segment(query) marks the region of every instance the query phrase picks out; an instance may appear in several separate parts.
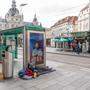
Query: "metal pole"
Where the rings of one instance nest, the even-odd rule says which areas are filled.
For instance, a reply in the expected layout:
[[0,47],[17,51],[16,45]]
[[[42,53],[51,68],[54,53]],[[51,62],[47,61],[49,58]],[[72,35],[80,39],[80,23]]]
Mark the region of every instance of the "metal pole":
[[24,25],[23,34],[23,67],[27,66],[26,65],[26,32],[25,27]]
[[[23,69],[26,65],[26,31],[25,26],[24,24],[23,33]],[[23,17],[22,7],[26,6],[28,4],[22,4],[20,5],[21,9],[20,11],[22,15]]]
[[23,19],[23,12],[22,7],[26,6],[27,5],[29,4],[23,3],[21,4],[20,5],[20,12],[22,16]]

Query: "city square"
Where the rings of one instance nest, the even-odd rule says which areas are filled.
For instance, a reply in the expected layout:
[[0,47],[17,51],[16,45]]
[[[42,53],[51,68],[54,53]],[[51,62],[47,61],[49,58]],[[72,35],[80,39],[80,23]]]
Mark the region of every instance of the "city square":
[[[82,56],[76,57],[76,56],[60,55],[61,54],[56,55],[52,53],[45,53],[48,55],[46,55],[47,60],[46,65],[51,67],[55,69],[56,71],[46,74],[40,76],[34,79],[26,80],[24,80],[17,77],[19,76],[14,76],[14,78],[9,80],[0,81],[0,90],[89,90],[90,88],[90,61],[88,57],[80,57]],[[21,57],[19,53],[19,55],[22,59],[22,55]]]
[[[0,90],[90,90],[90,0],[82,1],[76,1],[68,0],[68,3],[66,0],[60,1],[59,0],[53,1],[43,0],[44,1],[39,0],[35,1],[36,0],[31,0],[31,2],[28,0],[27,1],[21,0],[15,0],[7,1],[7,5],[3,0],[0,5],[0,11],[2,11],[0,19]],[[5,7],[2,6],[5,5]],[[31,4],[32,6],[29,5]]]

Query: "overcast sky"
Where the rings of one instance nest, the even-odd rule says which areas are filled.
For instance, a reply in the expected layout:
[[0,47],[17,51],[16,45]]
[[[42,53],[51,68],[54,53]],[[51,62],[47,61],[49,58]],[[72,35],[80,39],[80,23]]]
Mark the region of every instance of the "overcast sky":
[[[74,15],[78,15],[80,10],[90,1],[88,0],[16,0],[17,7],[20,11],[21,10],[20,8],[20,4],[25,3],[29,4],[28,5],[23,7],[22,9],[24,16],[24,21],[29,21],[31,22],[33,18],[35,13],[37,14],[38,21],[41,22],[44,27],[49,27],[53,25],[54,23],[63,18],[67,16]],[[7,12],[11,6],[12,2],[12,0],[0,0],[0,16],[3,17],[4,17]]]

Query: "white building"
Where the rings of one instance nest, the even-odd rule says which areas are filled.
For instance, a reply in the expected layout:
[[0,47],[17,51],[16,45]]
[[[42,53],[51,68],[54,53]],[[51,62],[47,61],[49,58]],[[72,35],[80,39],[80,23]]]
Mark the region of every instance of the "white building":
[[83,38],[83,41],[86,42],[86,45],[88,49],[87,50],[89,53],[90,51],[90,37],[89,24],[89,19],[90,21],[89,14],[90,14],[89,11],[89,4],[85,6],[80,12],[78,18],[78,30],[80,33],[81,38]]
[[16,8],[16,4],[15,0],[12,0],[12,5],[8,12],[6,13],[5,18],[6,19],[0,19],[0,28],[1,30],[6,29],[18,27],[22,26],[24,24],[23,21],[23,15],[20,14],[18,9]]
[[81,10],[78,17],[78,31],[81,32],[89,31],[89,4]]
[[0,19],[0,30],[4,29],[5,27],[5,23],[6,25],[5,20],[6,19],[1,18]]

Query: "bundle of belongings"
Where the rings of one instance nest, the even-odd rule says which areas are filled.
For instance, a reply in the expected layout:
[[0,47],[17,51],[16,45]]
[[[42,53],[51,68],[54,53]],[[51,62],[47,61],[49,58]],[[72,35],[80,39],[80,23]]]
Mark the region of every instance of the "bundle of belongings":
[[43,74],[46,74],[54,71],[56,70],[52,70],[54,69],[47,67],[49,66],[45,67],[35,67],[31,64],[28,63],[27,67],[19,71],[18,74],[19,78],[27,80],[30,79],[35,78]]

